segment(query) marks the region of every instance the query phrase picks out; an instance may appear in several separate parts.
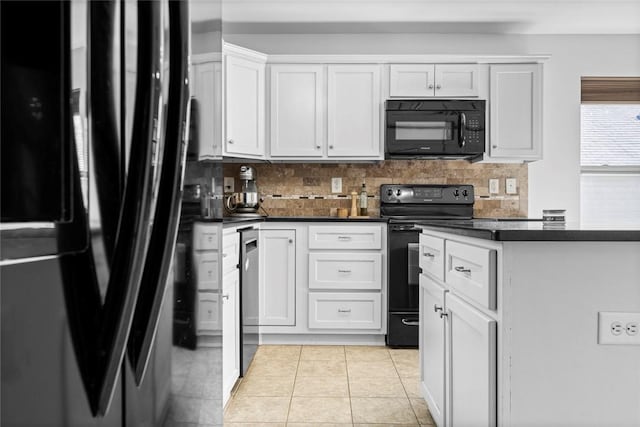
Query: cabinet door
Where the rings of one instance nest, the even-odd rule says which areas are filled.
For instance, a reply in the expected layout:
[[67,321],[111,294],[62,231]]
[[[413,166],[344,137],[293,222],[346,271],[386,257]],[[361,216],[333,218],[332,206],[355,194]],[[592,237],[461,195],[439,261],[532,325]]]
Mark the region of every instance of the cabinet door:
[[260,230],[260,280],[259,295],[260,305],[259,309],[260,325],[281,326],[295,326],[295,230]]
[[327,109],[328,131],[327,141],[328,145],[327,156],[332,157],[374,157],[381,158],[380,131],[381,98],[380,91],[380,66],[376,65],[332,65],[328,66],[328,105]]
[[435,96],[440,97],[473,97],[478,96],[478,64],[439,64],[435,66]]
[[270,156],[320,157],[323,155],[324,137],[323,108],[323,65],[290,65],[271,65],[270,70]]
[[497,381],[496,374],[496,321],[483,314],[448,291],[445,297],[445,305],[448,315],[448,334],[450,346],[448,362],[448,403],[447,426],[466,426],[470,425],[485,426],[496,426],[496,402],[497,398],[496,385]]
[[226,137],[224,154],[235,156],[264,157],[264,112],[265,108],[264,95],[264,73],[265,65],[228,55],[224,57],[226,62],[225,71],[225,89]]
[[220,61],[212,62],[195,63],[193,66],[193,96],[198,108],[197,127],[197,134],[195,137],[198,144],[198,159],[201,160],[213,159],[221,156],[221,145],[222,95],[221,90],[222,78]]
[[420,378],[423,395],[428,404],[432,417],[438,426],[445,426],[445,323],[440,314],[444,308],[445,289],[427,276],[420,274],[420,330],[419,341],[420,363]]
[[542,64],[501,64],[490,66],[490,124],[489,153],[490,157],[498,159],[529,160],[537,160],[542,158],[541,124],[542,94]]
[[224,276],[223,280],[222,307],[223,316],[222,333],[222,354],[223,388],[223,407],[229,397],[232,389],[239,375],[239,303],[238,299],[239,279],[239,272],[236,270]]
[[434,73],[435,69],[433,64],[392,64],[390,67],[390,97],[430,97],[434,96],[435,79]]

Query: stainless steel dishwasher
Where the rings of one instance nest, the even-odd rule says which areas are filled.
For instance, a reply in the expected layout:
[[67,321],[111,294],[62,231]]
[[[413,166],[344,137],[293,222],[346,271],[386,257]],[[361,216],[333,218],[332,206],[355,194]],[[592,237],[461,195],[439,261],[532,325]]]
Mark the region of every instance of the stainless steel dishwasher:
[[259,298],[259,235],[257,229],[249,228],[239,230],[241,243],[240,254],[240,313],[239,317],[240,331],[240,375],[244,376],[252,360],[257,349],[259,336],[258,334]]

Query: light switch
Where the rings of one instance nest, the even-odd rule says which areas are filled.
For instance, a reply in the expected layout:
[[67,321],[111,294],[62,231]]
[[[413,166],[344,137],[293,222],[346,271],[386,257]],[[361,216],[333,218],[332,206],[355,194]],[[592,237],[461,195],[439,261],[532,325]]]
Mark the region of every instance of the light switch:
[[517,182],[516,178],[507,178],[506,181],[506,191],[505,189],[506,194],[517,194]]
[[492,194],[498,194],[499,192],[499,179],[490,179],[489,182],[489,193]]
[[331,192],[334,193],[341,193],[342,191],[342,178],[340,177],[333,177],[331,180]]

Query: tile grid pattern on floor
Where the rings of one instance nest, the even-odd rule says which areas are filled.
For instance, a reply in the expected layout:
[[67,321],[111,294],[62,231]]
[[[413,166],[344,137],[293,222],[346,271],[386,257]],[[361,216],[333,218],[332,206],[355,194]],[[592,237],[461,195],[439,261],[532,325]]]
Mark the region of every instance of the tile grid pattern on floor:
[[354,426],[377,425],[430,426],[434,424],[427,407],[418,390],[419,371],[417,350],[399,350],[378,346],[283,346],[260,346],[247,374],[235,391],[227,405],[224,416],[224,426],[245,426],[255,425],[278,426],[309,426],[313,425]]

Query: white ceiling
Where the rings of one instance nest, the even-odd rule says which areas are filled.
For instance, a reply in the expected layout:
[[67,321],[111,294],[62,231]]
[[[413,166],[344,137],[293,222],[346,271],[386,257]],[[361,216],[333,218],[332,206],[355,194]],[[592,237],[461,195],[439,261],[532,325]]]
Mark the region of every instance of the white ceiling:
[[223,30],[230,33],[354,33],[367,32],[390,33],[447,33],[456,32],[479,33],[546,34],[640,34],[640,0],[373,0],[222,0],[222,12],[218,3],[205,0],[191,0],[193,21],[219,20],[222,13]]

